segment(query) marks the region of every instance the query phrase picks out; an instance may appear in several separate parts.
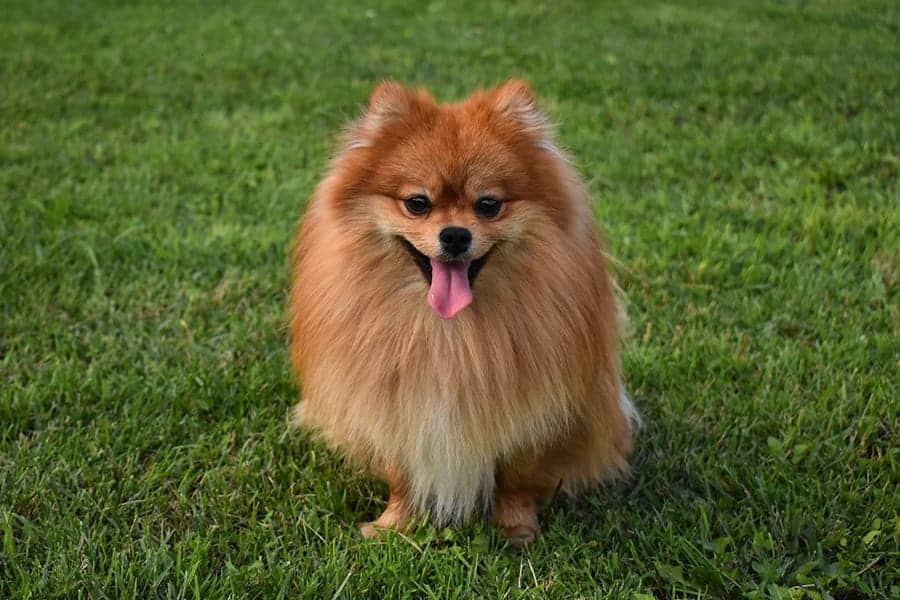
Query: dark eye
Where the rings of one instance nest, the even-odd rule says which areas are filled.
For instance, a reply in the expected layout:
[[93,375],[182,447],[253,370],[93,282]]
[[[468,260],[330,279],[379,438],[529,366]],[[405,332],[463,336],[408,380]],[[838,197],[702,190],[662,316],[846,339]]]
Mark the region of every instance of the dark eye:
[[419,195],[418,196],[414,196],[405,200],[404,204],[407,210],[411,215],[420,216],[428,214],[431,209],[431,204],[427,197]]
[[482,197],[477,200],[474,207],[475,212],[483,217],[490,218],[496,217],[500,211],[502,203],[497,199],[490,197]]

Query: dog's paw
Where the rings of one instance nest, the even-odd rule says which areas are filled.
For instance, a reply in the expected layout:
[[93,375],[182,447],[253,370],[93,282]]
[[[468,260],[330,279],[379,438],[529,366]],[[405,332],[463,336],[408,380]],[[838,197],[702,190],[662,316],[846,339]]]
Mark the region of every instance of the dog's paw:
[[534,542],[538,533],[536,527],[524,524],[507,527],[503,527],[502,531],[509,545],[516,549],[522,549]]
[[371,521],[369,522],[364,522],[358,523],[358,528],[363,537],[368,539],[380,537],[385,530],[384,528],[378,525],[376,521]]

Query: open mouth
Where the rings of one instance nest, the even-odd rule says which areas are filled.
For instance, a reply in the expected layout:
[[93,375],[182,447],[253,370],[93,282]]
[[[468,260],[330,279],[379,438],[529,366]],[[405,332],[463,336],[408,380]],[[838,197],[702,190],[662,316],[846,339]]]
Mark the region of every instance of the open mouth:
[[471,288],[478,274],[485,264],[493,249],[490,250],[477,260],[447,262],[430,258],[416,249],[412,243],[401,237],[403,243],[430,286],[427,301],[438,316],[444,319],[451,319],[472,302],[472,293]]
[[[432,283],[432,272],[431,259],[427,256],[419,251],[413,244],[401,236],[400,239],[422,273],[429,285]],[[468,268],[468,278],[470,286],[474,284],[475,279],[482,268],[483,268],[493,251],[492,247],[488,252],[478,259],[471,261]]]

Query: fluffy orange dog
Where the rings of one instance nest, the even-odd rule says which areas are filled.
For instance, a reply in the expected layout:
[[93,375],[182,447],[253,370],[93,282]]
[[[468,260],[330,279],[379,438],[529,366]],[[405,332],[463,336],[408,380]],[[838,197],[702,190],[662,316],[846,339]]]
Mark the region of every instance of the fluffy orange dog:
[[562,489],[568,490],[624,471],[638,416],[622,387],[618,355],[617,305],[583,183],[556,144],[527,84],[513,80],[490,92],[478,92],[459,104],[439,105],[424,91],[413,92],[391,81],[378,86],[310,202],[296,240],[291,301],[294,363],[303,383],[303,401],[297,406],[297,419],[386,481],[391,491],[386,510],[377,520],[360,526],[367,537],[382,528],[403,528],[414,515],[428,515],[438,525],[460,523],[476,511],[490,511],[512,545],[531,543],[537,533],[536,504]]

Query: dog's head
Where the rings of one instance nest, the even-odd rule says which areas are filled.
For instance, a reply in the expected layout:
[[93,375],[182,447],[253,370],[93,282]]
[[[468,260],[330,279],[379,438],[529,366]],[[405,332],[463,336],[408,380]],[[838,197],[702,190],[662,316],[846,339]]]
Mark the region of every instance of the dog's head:
[[534,96],[526,84],[514,79],[489,92],[478,91],[460,104],[438,105],[427,92],[410,90],[394,82],[384,82],[372,92],[366,112],[353,126],[335,163],[342,184],[334,206],[339,216],[404,252],[410,268],[419,270],[428,287],[427,301],[440,318],[451,319],[473,301],[472,286],[480,271],[498,259],[498,247],[506,245],[511,252],[528,246],[520,243],[550,228],[564,229],[573,212],[567,192],[568,178],[565,158],[552,140],[550,126],[536,107]]

